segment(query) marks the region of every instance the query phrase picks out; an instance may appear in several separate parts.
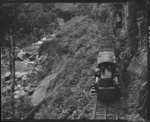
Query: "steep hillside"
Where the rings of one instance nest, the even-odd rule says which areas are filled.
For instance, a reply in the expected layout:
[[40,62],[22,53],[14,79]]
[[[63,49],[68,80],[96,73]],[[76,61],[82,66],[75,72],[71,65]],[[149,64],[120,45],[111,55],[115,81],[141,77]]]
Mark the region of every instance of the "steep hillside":
[[[56,39],[48,42],[42,45],[39,51],[40,54],[42,55],[46,53],[48,54],[47,60],[45,62],[45,68],[46,72],[49,72],[49,75],[60,71],[60,72],[54,82],[55,82],[56,86],[63,82],[62,86],[57,90],[55,91],[50,100],[47,101],[47,104],[44,105],[36,116],[36,118],[44,118],[46,112],[46,118],[56,118],[54,119],[60,118],[71,117],[72,112],[74,111],[78,111],[84,107],[88,102],[89,96],[89,92],[91,85],[91,83],[94,79],[94,68],[96,65],[98,50],[98,46],[97,44],[99,40],[99,32],[98,27],[91,19],[86,16],[80,16],[74,18],[67,22],[57,34]],[[51,82],[50,80],[50,85],[55,85]],[[77,118],[80,115],[76,115]],[[81,112],[77,112],[78,114]],[[64,113],[62,112],[65,111]]]
[[[42,77],[46,77],[47,78],[55,73],[58,73],[54,79],[49,81],[49,87],[48,91],[44,94],[49,96],[53,90],[53,94],[49,99],[48,97],[47,103],[43,105],[38,113],[36,113],[35,118],[43,119],[47,118],[52,119],[64,118],[69,119],[75,119],[80,118],[83,112],[84,108],[89,102],[89,93],[92,83],[94,79],[94,69],[96,65],[98,50],[99,50],[100,34],[100,29],[105,26],[112,27],[114,38],[115,51],[121,75],[119,79],[122,89],[123,93],[122,102],[122,109],[124,112],[124,119],[138,121],[142,121],[142,118],[146,118],[147,81],[147,56],[146,37],[147,13],[143,8],[147,6],[146,2],[133,2],[120,3],[112,4],[95,4],[85,5],[83,10],[85,9],[90,11],[88,14],[83,12],[84,15],[78,13],[77,8],[72,4],[70,5],[75,7],[71,11],[67,3],[67,7],[64,11],[70,12],[74,17],[66,22],[57,33],[55,39],[47,42],[43,44],[39,50],[39,55],[47,55],[47,60],[44,60]],[[34,102],[36,100],[35,106],[37,103],[38,99],[35,94]],[[91,5],[91,10],[87,9]],[[55,90],[56,87],[59,86],[59,88]],[[78,3],[77,6],[81,6]],[[46,81],[44,79],[42,82]]]
[[[119,81],[121,85],[122,95],[119,106],[120,108],[119,112],[120,118],[132,121],[142,121],[146,120],[148,102],[147,104],[147,92],[148,94],[147,86],[148,82],[147,77],[147,27],[148,15],[147,9],[150,4],[147,0],[141,1],[132,1],[116,3],[73,3],[35,4],[22,4],[22,7],[17,8],[14,6],[10,9],[11,5],[6,6],[4,18],[11,17],[8,21],[22,22],[23,24],[9,24],[12,25],[19,25],[13,27],[17,29],[15,37],[19,36],[16,42],[16,50],[20,50],[21,47],[25,52],[22,54],[27,56],[25,60],[16,56],[16,79],[15,94],[21,92],[20,95],[15,95],[15,100],[16,110],[11,108],[10,88],[11,84],[11,80],[10,73],[7,74],[9,66],[9,54],[7,49],[2,56],[1,54],[2,61],[1,62],[1,75],[4,75],[4,79],[1,81],[2,85],[2,113],[3,119],[21,118],[27,114],[32,108],[40,103],[43,99],[47,98],[45,103],[43,103],[38,112],[34,114],[34,118],[39,119],[79,119],[84,118],[85,109],[90,101],[90,95],[91,85],[95,78],[95,68],[97,63],[97,59],[100,48],[102,29],[107,26],[112,36],[117,62],[119,66]],[[9,45],[6,43],[8,40],[7,30],[11,30],[8,22],[4,27],[5,30],[3,36],[7,41],[3,41],[5,45]],[[26,71],[26,74],[20,74],[20,69]],[[16,10],[16,14],[10,13],[12,9]],[[18,20],[12,18],[19,18],[15,16],[17,15],[21,18]],[[44,38],[39,41],[37,40],[44,36]],[[38,21],[33,22],[36,17]],[[28,10],[34,12],[31,14]],[[18,44],[22,46],[18,48]]]

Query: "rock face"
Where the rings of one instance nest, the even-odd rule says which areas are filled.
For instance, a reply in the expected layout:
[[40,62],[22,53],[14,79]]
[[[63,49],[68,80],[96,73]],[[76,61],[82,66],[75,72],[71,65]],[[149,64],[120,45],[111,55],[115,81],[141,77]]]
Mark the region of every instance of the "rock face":
[[[139,56],[136,56],[132,59],[130,64],[128,68],[128,71],[130,75],[129,74],[130,78],[130,79],[128,87],[129,87],[128,90],[130,91],[129,94],[127,101],[129,108],[128,106],[128,112],[131,113],[136,112],[138,108],[139,115],[140,113],[144,118],[146,114],[147,110],[146,112],[147,106],[146,108],[147,95],[148,91],[147,90],[147,52],[144,51],[144,50],[140,52]],[[131,104],[132,106],[132,108],[130,108]]]
[[57,72],[56,74],[48,76],[49,77],[44,78],[35,90],[32,96],[32,104],[35,106],[39,104],[43,99],[47,97],[47,95],[50,95],[48,94],[47,93],[49,89],[50,94],[52,92],[55,87],[56,83],[56,78]]
[[17,58],[22,60],[22,61],[27,59],[30,55],[30,54],[22,50],[21,49],[17,56]]
[[[141,119],[146,118],[147,108],[146,110],[147,102],[146,104],[147,98],[147,46],[146,42],[147,32],[146,34],[145,29],[147,26],[147,17],[146,19],[147,14],[145,9],[142,9],[146,7],[146,3],[145,1],[141,2],[130,1],[130,2],[125,3],[120,6],[116,7],[116,11],[114,11],[115,15],[117,15],[113,18],[117,18],[119,14],[120,18],[119,22],[119,24],[117,20],[114,20],[114,29],[113,27],[115,41],[115,45],[116,57],[118,58],[118,62],[116,63],[120,64],[120,75],[121,73],[120,79],[124,95],[126,112],[126,119],[130,121],[144,121]],[[142,17],[142,21],[140,21],[136,18],[139,18]],[[140,12],[142,11],[143,13]]]

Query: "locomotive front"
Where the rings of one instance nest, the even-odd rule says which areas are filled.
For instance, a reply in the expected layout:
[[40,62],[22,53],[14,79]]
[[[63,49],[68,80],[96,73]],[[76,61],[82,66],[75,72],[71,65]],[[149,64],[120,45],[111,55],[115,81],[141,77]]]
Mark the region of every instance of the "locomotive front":
[[97,93],[98,93],[99,99],[99,100],[103,101],[118,100],[120,97],[120,85],[118,81],[118,75],[116,63],[115,55],[113,51],[101,51],[103,52],[99,52],[98,61],[97,71],[94,73],[96,73],[95,78],[96,76],[96,79],[94,83],[95,88]]

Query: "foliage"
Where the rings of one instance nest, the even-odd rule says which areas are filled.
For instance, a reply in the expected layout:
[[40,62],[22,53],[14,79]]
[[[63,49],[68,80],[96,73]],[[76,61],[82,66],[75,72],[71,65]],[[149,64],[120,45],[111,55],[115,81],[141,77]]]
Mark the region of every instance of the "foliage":
[[43,36],[46,34],[52,34],[57,27],[58,27],[57,18],[57,12],[53,4],[35,3],[37,4],[27,3],[3,3],[2,6],[2,19],[1,17],[2,23],[2,31],[3,29],[2,38],[3,39],[2,43],[7,46],[9,44],[9,40],[7,34],[11,32],[9,31],[12,30],[12,33],[11,33],[14,37],[16,42],[21,46],[24,42],[26,45],[35,41],[37,41]]
[[[39,53],[42,55],[48,54],[48,58],[46,67],[45,68],[48,72],[46,73],[50,73],[53,69],[56,72],[60,71],[60,69],[65,68],[61,72],[56,81],[57,83],[57,87],[60,83],[64,82],[64,83],[56,92],[53,98],[47,101],[47,105],[46,103],[35,116],[37,119],[42,118],[69,118],[73,113],[73,111],[78,111],[79,107],[84,107],[89,101],[88,102],[89,97],[87,92],[88,92],[91,86],[91,80],[93,79],[89,79],[93,74],[91,68],[92,65],[96,63],[98,51],[97,43],[98,39],[98,28],[90,18],[86,16],[79,16],[72,19],[69,21],[61,28],[57,34],[56,39],[43,43],[39,49]],[[57,68],[53,66],[56,61],[57,63]],[[46,107],[46,106],[50,106],[51,107]]]
[[[32,108],[33,108],[29,98],[26,96],[22,96],[24,97],[20,97],[18,100],[14,100],[15,106],[15,116],[14,114],[15,119],[20,119],[26,115],[26,114],[32,110]],[[2,101],[1,108],[2,106],[1,110],[2,108],[1,114],[2,116],[2,120],[6,120],[13,119],[12,116],[13,118],[11,104],[12,98],[11,100],[10,95],[4,96],[2,94]]]

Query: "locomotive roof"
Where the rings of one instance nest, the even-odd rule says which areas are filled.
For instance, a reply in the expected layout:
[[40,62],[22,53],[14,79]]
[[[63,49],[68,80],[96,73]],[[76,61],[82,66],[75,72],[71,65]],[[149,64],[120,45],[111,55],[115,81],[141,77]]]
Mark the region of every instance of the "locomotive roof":
[[116,63],[115,55],[114,52],[110,51],[101,51],[103,52],[99,52],[98,60],[98,64],[106,62],[115,63]]

